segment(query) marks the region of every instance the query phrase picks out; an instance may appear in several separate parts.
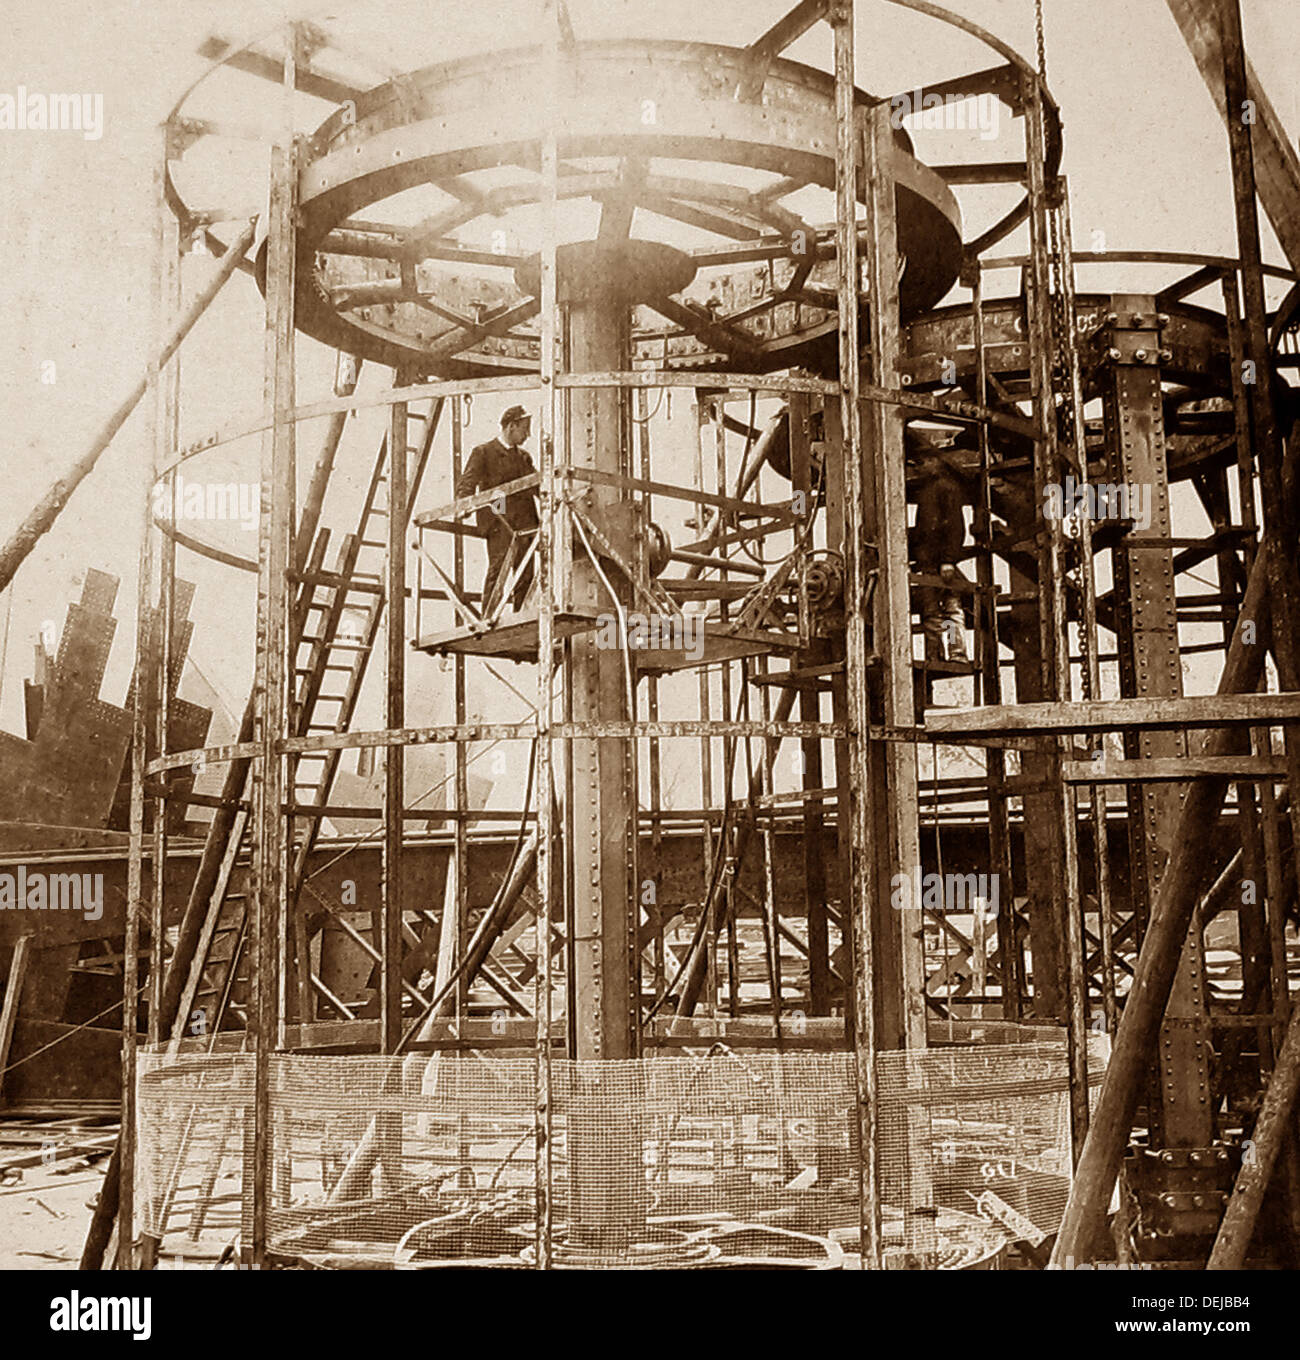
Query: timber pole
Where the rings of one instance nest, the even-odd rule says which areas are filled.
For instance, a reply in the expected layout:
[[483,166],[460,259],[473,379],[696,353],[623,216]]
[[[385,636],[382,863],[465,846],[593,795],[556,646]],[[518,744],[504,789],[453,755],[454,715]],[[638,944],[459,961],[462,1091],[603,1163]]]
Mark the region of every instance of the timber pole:
[[199,318],[241,263],[254,238],[257,222],[256,218],[250,220],[219,261],[215,274],[176,323],[146,371],[100,429],[87,453],[63,476],[54,483],[18,528],[0,553],[0,591],[8,586],[17,570],[39,540],[51,527],[75,490],[94,468],[98,460],[144,396],[150,381],[149,375],[163,370]]
[[1293,1010],[1282,1048],[1273,1071],[1251,1139],[1246,1144],[1245,1156],[1210,1255],[1206,1269],[1240,1269],[1244,1264],[1263,1199],[1279,1155],[1291,1131],[1292,1118],[1300,1085],[1300,1006]]
[[[1197,855],[1174,855],[1158,892],[1116,1035],[1112,1055],[1079,1161],[1050,1265],[1070,1266],[1088,1259],[1089,1246],[1099,1231],[1129,1135],[1196,902],[1206,863]],[[1268,613],[1268,551],[1261,551],[1255,559],[1218,688],[1220,695],[1254,690],[1263,669]],[[1229,781],[1224,777],[1194,780],[1170,843],[1185,846],[1203,842],[1219,816]],[[1204,743],[1203,755],[1231,755],[1236,739],[1230,728],[1213,731]]]

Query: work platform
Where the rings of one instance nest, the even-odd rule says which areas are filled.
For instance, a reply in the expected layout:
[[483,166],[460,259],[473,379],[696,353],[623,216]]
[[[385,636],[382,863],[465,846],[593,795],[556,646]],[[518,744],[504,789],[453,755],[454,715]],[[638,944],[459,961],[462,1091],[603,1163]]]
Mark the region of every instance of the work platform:
[[[738,629],[723,622],[671,615],[642,614],[621,628],[630,641],[618,641],[619,617],[607,611],[600,615],[555,612],[552,625],[557,648],[565,639],[581,635],[594,635],[597,644],[624,655],[637,673],[662,674],[757,656],[792,655],[800,650],[799,637],[773,631]],[[507,614],[495,624],[471,624],[446,632],[421,636],[411,644],[416,650],[431,654],[499,657],[518,662],[537,662],[539,621],[536,607]],[[669,645],[653,645],[656,640],[680,638]],[[604,645],[601,640],[609,635],[615,639]]]

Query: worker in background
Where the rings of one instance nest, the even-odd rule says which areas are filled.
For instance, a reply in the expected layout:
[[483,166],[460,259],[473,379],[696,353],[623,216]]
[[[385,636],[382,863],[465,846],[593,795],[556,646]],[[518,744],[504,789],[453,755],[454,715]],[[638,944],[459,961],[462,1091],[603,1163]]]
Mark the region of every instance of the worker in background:
[[[483,616],[488,617],[495,611],[507,582],[531,546],[539,525],[535,491],[530,489],[507,494],[477,511],[477,524],[486,539],[488,560],[482,595]],[[501,416],[501,436],[474,447],[455,488],[457,497],[467,497],[536,473],[532,458],[522,447],[530,432],[531,417],[521,405],[510,406]],[[531,561],[521,574],[513,592],[512,608],[519,611],[532,583],[533,569]]]
[[966,554],[965,491],[961,480],[939,449],[922,450],[918,460],[917,518],[911,534],[912,561],[918,573],[941,578],[943,585],[923,585],[917,590],[925,640],[926,661],[968,661],[962,598],[956,587],[965,580],[957,566]]

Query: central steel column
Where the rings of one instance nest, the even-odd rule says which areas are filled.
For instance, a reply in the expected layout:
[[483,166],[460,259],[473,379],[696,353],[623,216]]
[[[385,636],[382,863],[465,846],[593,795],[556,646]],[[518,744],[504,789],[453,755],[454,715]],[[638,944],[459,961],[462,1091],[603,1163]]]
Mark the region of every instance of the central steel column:
[[[637,900],[630,875],[636,814],[633,745],[627,738],[580,737],[569,743],[571,806],[569,821],[573,892],[570,957],[569,1026],[576,1060],[636,1058],[639,1028],[636,957]],[[568,1135],[570,1166],[569,1245],[578,1252],[617,1257],[637,1237],[646,1212],[635,1104],[624,1087],[587,1068],[575,1080],[577,1118],[571,1113]],[[558,286],[566,333],[566,369],[577,374],[629,368],[627,306],[609,278],[613,271],[599,260],[581,268],[585,252],[564,257]],[[608,629],[577,634],[568,645],[567,708],[575,724],[630,721],[627,649],[598,645]],[[624,390],[616,388],[575,388],[568,391],[567,463],[617,475],[623,472]],[[576,612],[600,615],[619,612],[604,580],[622,592],[612,563],[593,564],[576,529],[567,602]],[[611,543],[628,542],[630,503],[618,488],[574,481],[574,494],[586,514]]]
[[[634,790],[631,741],[623,738],[580,738],[571,743],[573,805],[571,821],[574,888],[572,955],[572,1029],[577,1059],[631,1058],[638,1053],[637,999],[634,994],[635,898],[629,876]],[[627,368],[628,314],[616,293],[602,285],[560,278],[560,299],[566,310],[567,368],[576,374]],[[568,672],[574,724],[630,721],[626,650],[598,646],[599,632],[586,632],[572,639]],[[567,423],[569,464],[617,475],[622,472],[623,389],[578,388],[570,390]],[[598,614],[618,612],[591,558],[575,544],[569,601],[574,611]],[[617,488],[575,482],[576,498],[610,541],[627,507]],[[601,567],[612,584],[611,567]]]

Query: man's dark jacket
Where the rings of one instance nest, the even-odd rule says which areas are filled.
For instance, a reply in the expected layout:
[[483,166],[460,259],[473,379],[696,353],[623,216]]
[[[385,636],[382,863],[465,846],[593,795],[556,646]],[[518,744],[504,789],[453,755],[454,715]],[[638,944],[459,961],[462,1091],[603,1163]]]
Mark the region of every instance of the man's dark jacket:
[[[536,469],[529,454],[521,448],[510,448],[496,438],[473,448],[456,486],[456,497],[465,497],[535,473]],[[533,490],[511,493],[505,500],[504,519],[515,532],[534,530],[539,523]],[[477,513],[477,526],[486,532],[501,528],[500,521],[492,507],[483,507]]]

